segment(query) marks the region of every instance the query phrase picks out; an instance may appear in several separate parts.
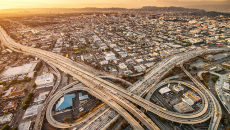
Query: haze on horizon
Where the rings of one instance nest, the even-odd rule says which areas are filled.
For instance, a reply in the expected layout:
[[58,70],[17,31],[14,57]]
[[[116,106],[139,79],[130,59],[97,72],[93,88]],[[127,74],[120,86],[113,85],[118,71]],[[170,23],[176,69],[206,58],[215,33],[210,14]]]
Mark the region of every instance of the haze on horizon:
[[160,7],[169,6],[178,6],[185,7],[191,5],[213,4],[230,4],[230,0],[118,0],[114,1],[100,0],[94,1],[96,0],[86,0],[82,1],[76,0],[0,0],[0,10],[4,9],[21,8],[79,8],[92,7],[105,8],[114,7],[133,8],[140,8],[144,6],[162,6]]

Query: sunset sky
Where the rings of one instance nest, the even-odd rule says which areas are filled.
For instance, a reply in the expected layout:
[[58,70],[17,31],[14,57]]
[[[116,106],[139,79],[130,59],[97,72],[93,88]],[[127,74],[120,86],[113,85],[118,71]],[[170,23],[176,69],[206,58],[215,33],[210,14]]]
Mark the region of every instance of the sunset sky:
[[194,4],[192,5],[211,3],[219,3],[230,2],[230,0],[110,0],[112,1],[104,0],[0,0],[0,9],[20,8],[75,8],[94,7],[116,7],[135,8],[139,8],[143,6],[184,6]]

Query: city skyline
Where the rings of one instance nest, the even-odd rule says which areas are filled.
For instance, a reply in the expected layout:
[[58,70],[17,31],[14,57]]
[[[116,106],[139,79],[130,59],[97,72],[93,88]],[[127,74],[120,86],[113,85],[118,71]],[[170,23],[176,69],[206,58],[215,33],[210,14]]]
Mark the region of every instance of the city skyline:
[[185,7],[193,5],[210,4],[229,4],[229,0],[181,0],[141,0],[143,1],[137,0],[133,1],[129,0],[123,0],[111,1],[99,0],[97,1],[87,0],[83,2],[79,1],[67,0],[60,0],[56,1],[50,0],[51,1],[39,0],[32,1],[28,0],[19,0],[21,1],[13,0],[1,0],[0,10],[6,9],[21,8],[82,8],[89,7],[108,8],[113,7],[132,8],[139,8],[143,6],[157,6],[161,7],[170,6],[180,6]]

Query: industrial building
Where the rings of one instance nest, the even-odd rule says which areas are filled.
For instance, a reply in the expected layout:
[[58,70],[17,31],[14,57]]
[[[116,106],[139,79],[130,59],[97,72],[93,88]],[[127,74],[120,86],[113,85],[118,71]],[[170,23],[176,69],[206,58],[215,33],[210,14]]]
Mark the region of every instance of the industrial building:
[[178,84],[178,86],[174,85],[172,89],[175,93],[178,93],[182,91],[183,93],[184,89],[184,88]]
[[190,106],[194,105],[195,101],[190,98],[186,97],[185,97],[181,99],[183,100],[182,101],[186,103]]
[[12,120],[13,116],[13,114],[11,112],[10,114],[4,115],[0,117],[0,124],[4,124],[10,122]]
[[227,56],[228,58],[228,54],[218,54],[216,55],[208,55],[206,58],[206,59],[211,60],[213,59],[215,61],[226,58]]
[[188,95],[197,102],[201,101],[201,99],[197,94],[196,95],[194,91],[192,92],[193,91],[189,91],[185,93]]
[[84,95],[83,97],[82,92],[80,92],[79,95],[79,100],[82,101],[80,100],[85,100],[89,98],[88,95]]
[[34,102],[41,102],[45,100],[46,99],[46,95],[48,95],[50,91],[45,91],[47,92],[40,93],[38,97],[34,99]]
[[75,94],[65,94],[64,97],[61,98],[56,105],[56,111],[64,109],[68,107],[71,107],[72,105],[72,99],[75,98]]
[[32,74],[28,74],[35,71],[34,70],[38,62],[39,61],[35,61],[29,64],[24,64],[23,66],[13,67],[11,69],[11,67],[7,69],[7,70],[2,73],[1,78],[2,81],[7,81],[12,79],[16,79],[19,76],[23,77],[27,76],[28,77]]
[[19,101],[15,100],[17,101],[12,101],[6,105],[3,109],[3,112],[11,111],[12,110],[16,110],[17,106],[17,102]]
[[225,82],[224,81],[223,87],[222,85],[223,90],[230,90],[230,86],[229,83]]
[[25,121],[27,122],[23,122],[19,124],[18,129],[19,130],[29,130],[29,129],[31,125],[31,121]]
[[19,91],[14,91],[10,93],[7,97],[3,97],[6,98],[11,99],[11,98],[24,97],[25,95],[25,94],[24,90],[17,90]]
[[47,87],[53,86],[54,84],[54,78],[53,74],[49,73],[47,73],[41,76],[38,76],[35,81],[36,85],[37,85],[36,89]]
[[176,111],[180,113],[185,113],[192,112],[195,110],[193,108],[186,103],[185,102],[181,102],[177,104],[172,107],[176,110]]
[[34,105],[28,108],[25,113],[23,117],[23,119],[31,117],[37,115],[37,114],[39,110],[42,105],[43,104],[37,104],[39,105]]
[[158,91],[161,95],[163,95],[167,93],[171,92],[170,88],[168,87],[164,87],[162,88]]

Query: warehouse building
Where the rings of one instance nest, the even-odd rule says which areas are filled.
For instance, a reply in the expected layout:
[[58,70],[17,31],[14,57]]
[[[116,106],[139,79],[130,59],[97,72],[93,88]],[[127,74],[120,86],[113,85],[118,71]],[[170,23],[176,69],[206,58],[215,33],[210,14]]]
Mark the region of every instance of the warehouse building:
[[163,95],[167,93],[171,92],[170,88],[168,87],[164,87],[162,88],[158,91],[161,95]]
[[31,121],[25,121],[27,122],[23,122],[19,124],[18,129],[19,130],[29,130],[29,129],[31,125]]
[[27,76],[28,78],[31,74],[29,73],[33,72],[38,62],[39,61],[33,61],[32,63],[28,64],[24,64],[23,66],[13,67],[11,69],[11,67],[7,69],[7,70],[2,73],[1,78],[2,81],[6,81],[14,79],[18,79],[16,78],[19,77],[23,78]]
[[216,55],[208,55],[206,58],[206,59],[211,60],[213,59],[215,61],[226,58],[227,56],[228,58],[228,54],[218,54]]
[[12,110],[16,110],[17,106],[17,102],[19,101],[15,100],[17,101],[12,101],[3,108],[3,112],[11,111]]
[[64,97],[60,98],[60,99],[56,105],[56,111],[64,109],[68,107],[71,107],[72,105],[72,99],[75,98],[75,94],[65,94]]
[[185,98],[182,98],[182,101],[186,103],[190,106],[194,105],[195,101],[192,99],[187,97],[183,97]]
[[37,85],[36,89],[47,87],[50,87],[54,85],[54,78],[53,74],[49,73],[47,73],[41,76],[38,76],[35,81],[36,85]]
[[176,110],[176,111],[180,113],[185,113],[192,112],[195,110],[193,108],[186,103],[185,102],[181,102],[177,104],[172,107]]
[[183,93],[184,89],[182,86],[178,85],[179,86],[174,85],[172,89],[175,93],[178,93],[182,91]]
[[47,92],[40,93],[38,97],[34,99],[34,102],[41,102],[45,100],[46,99],[46,95],[48,95],[50,91],[45,91]]
[[12,120],[13,116],[13,114],[11,112],[10,114],[4,115],[0,117],[0,124],[4,124],[10,122]]
[[85,100],[89,98],[88,95],[82,95],[82,92],[80,92],[79,95],[79,100],[82,101],[80,100]]
[[25,113],[23,117],[23,119],[31,117],[37,115],[37,114],[39,110],[42,105],[43,104],[37,104],[39,105],[34,105],[28,108]]

